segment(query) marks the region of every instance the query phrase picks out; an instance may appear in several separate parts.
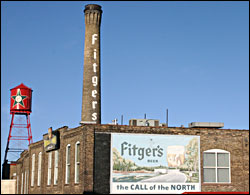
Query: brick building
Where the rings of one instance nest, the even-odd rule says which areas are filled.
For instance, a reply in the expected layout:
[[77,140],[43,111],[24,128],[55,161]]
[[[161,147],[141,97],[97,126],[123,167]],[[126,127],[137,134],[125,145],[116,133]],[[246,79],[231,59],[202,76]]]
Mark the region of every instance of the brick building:
[[[235,191],[242,192],[249,191],[249,130],[221,129],[217,126],[204,126],[176,127],[160,126],[159,121],[155,120],[143,126],[137,126],[134,120],[128,125],[107,125],[101,124],[100,71],[100,24],[102,11],[99,5],[87,5],[84,10],[86,28],[85,34],[83,96],[81,126],[71,129],[65,126],[53,131],[49,127],[49,132],[43,135],[43,140],[30,144],[28,149],[23,152],[15,165],[10,165],[10,179],[16,179],[16,193],[46,194],[63,193],[67,194],[78,193],[98,193],[102,194],[121,193],[129,186],[132,191],[126,191],[132,193],[147,193],[146,190],[159,182],[149,182],[142,186],[136,186],[137,181],[149,181],[153,176],[159,179],[168,175],[178,175],[177,179],[184,178],[183,182],[172,181],[171,187],[173,191],[169,191],[168,186],[158,186],[161,193],[192,191],[201,191],[205,192],[214,191],[220,192],[224,191],[229,192]],[[116,151],[115,144],[115,138],[130,137],[129,141],[135,140],[133,146],[129,143],[123,142],[126,146],[120,152]],[[139,161],[149,156],[152,158],[147,161],[155,165],[150,167],[139,165]],[[156,141],[149,144],[142,142],[143,138],[151,140],[164,140],[160,143]],[[125,158],[125,152],[132,157],[129,162]],[[169,146],[166,140],[170,142],[179,141]],[[126,180],[129,174],[133,175],[130,180]],[[188,140],[187,144],[181,143],[182,140]],[[192,142],[191,138],[195,138],[197,142]],[[137,154],[139,158],[132,161]],[[165,149],[169,147],[166,155]],[[116,162],[121,163],[115,167]],[[195,153],[196,157],[189,152]],[[157,192],[152,189],[151,193]],[[141,144],[140,147],[134,144]],[[159,162],[163,159],[164,163]]]
[[[155,127],[116,125],[85,125],[70,129],[66,126],[54,131],[58,133],[60,144],[58,149],[46,152],[44,146],[44,140],[31,144],[28,151],[24,151],[18,161],[16,166],[11,167],[11,176],[15,172],[14,177],[17,181],[17,193],[85,193],[89,192],[102,193],[110,193],[110,169],[111,165],[110,151],[111,133],[141,134],[174,135],[194,135],[200,137],[200,153],[201,191],[249,191],[249,130],[243,130],[222,129],[210,128],[194,128],[172,127]],[[230,165],[229,169],[230,179],[226,182],[204,182],[204,164],[203,159],[205,151],[217,149],[229,152],[229,157]],[[66,156],[70,156],[69,161]],[[45,134],[44,138],[49,135]]]

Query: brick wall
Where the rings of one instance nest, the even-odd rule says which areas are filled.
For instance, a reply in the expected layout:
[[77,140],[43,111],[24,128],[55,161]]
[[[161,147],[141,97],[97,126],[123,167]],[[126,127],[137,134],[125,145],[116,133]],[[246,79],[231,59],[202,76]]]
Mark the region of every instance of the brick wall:
[[[54,193],[66,193],[70,194],[77,193],[89,193],[93,192],[106,194],[109,193],[110,181],[110,137],[111,133],[129,133],[152,134],[175,135],[193,135],[200,136],[201,178],[201,187],[202,191],[249,191],[249,130],[243,130],[217,129],[201,128],[197,129],[195,128],[147,127],[139,127],[111,125],[85,125],[70,130],[66,126],[56,130],[60,132],[59,163],[58,184],[54,186],[54,151],[52,151],[52,170],[51,174],[52,180],[51,185],[47,186],[48,164],[48,153],[44,151],[43,140],[29,145],[29,151],[23,152],[20,158],[17,162],[16,168],[16,172],[19,177],[19,194],[21,187],[21,173],[25,171],[29,170],[29,193],[43,194]],[[230,152],[231,159],[231,184],[203,184],[203,151],[210,149],[222,149]],[[74,180],[75,156],[75,142],[80,141],[80,182],[76,185]],[[69,143],[71,147],[70,170],[70,183],[65,185],[66,153],[66,147]],[[40,188],[37,185],[37,177],[38,155],[42,151],[42,179]],[[30,186],[31,182],[32,154],[36,154],[35,169],[35,176],[34,187]],[[44,137],[48,136],[45,133]]]
[[[101,143],[96,143],[96,160],[95,164],[102,162],[102,164],[95,167],[95,172],[98,172],[98,176],[95,174],[96,181],[94,187],[95,191],[99,193],[104,191],[107,192],[109,191],[109,183],[106,181],[109,181],[110,157],[107,151],[108,149],[103,145],[105,142],[110,143],[107,139],[107,133],[130,133],[153,134],[186,135],[196,135],[200,136],[200,140],[201,176],[201,187],[202,191],[249,191],[249,130],[228,130],[204,128],[203,129],[189,128],[181,128],[151,127],[141,127],[119,126],[113,126],[107,125],[105,126],[95,127],[96,141],[99,141]],[[231,184],[207,184],[203,183],[203,152],[210,149],[221,149],[230,152],[231,160]],[[99,178],[103,178],[104,182],[102,183]],[[106,147],[110,147],[108,143]],[[89,158],[93,158],[90,155]]]
[[[59,154],[58,175],[58,183],[54,186],[54,169],[55,155],[55,151],[50,151],[52,154],[52,160],[51,181],[51,185],[47,185],[48,175],[48,156],[49,152],[44,151],[44,145],[43,140],[32,144],[29,147],[29,151],[25,157],[21,157],[18,161],[17,168],[17,173],[21,179],[21,173],[25,166],[28,171],[29,169],[29,193],[34,194],[62,194],[60,193],[72,194],[83,193],[84,187],[84,163],[85,159],[84,146],[84,132],[81,127],[74,129],[68,130],[67,131],[68,127],[64,127],[56,130],[60,132],[60,147],[58,150]],[[78,140],[80,143],[80,182],[77,184],[74,183],[74,168],[75,160],[74,162],[75,156],[75,144]],[[66,147],[69,143],[71,145],[70,172],[70,183],[65,185],[65,174],[66,152]],[[42,162],[41,183],[40,187],[37,185],[38,169],[38,156],[41,151],[42,153]],[[34,186],[31,187],[31,181],[32,159],[32,155],[35,154],[35,167]],[[21,186],[21,181],[19,178],[19,186]],[[43,136],[45,137],[48,135],[46,134]],[[28,161],[30,164],[26,165]]]

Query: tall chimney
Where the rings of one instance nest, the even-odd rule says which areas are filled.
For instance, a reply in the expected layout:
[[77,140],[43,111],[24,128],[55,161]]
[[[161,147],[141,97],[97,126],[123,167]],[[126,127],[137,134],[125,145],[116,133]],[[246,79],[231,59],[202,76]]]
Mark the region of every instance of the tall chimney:
[[93,4],[89,4],[85,6],[84,15],[85,13],[85,34],[84,57],[84,63],[83,84],[82,107],[81,120],[80,124],[101,124],[101,104],[100,69],[100,28],[102,11],[100,5]]

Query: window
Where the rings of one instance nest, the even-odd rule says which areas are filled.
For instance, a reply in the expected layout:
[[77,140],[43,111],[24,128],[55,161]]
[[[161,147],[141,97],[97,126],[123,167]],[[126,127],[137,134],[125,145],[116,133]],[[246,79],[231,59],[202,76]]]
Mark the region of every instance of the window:
[[68,184],[69,184],[70,178],[70,144],[68,144],[66,148],[66,170],[65,183]]
[[54,170],[54,185],[57,185],[58,181],[58,163],[59,153],[57,149],[55,152]]
[[34,186],[34,182],[35,170],[35,154],[33,154],[32,157],[32,166],[31,179],[31,186]]
[[212,149],[214,150],[210,150],[204,151],[203,166],[204,178],[204,182],[207,183],[229,183],[231,182],[230,173],[230,154],[228,151],[216,149]]
[[37,186],[40,186],[41,184],[41,170],[42,156],[42,152],[40,152],[38,156],[38,175],[37,182]]
[[24,185],[24,194],[27,194],[27,190],[26,186],[27,180],[27,172],[25,170],[25,174]]
[[19,183],[19,176],[17,175],[16,188],[17,194],[19,194],[19,187],[18,189]]
[[28,192],[29,182],[29,170],[27,171],[27,175],[26,188],[26,194],[30,193]]
[[80,141],[76,142],[75,147],[75,183],[79,183],[79,178],[80,164],[80,157],[79,159],[80,151],[80,142],[78,142]]
[[48,176],[47,185],[51,185],[51,176],[52,162],[52,152],[49,152],[48,155]]
[[23,173],[22,173],[21,186],[21,194],[23,194]]

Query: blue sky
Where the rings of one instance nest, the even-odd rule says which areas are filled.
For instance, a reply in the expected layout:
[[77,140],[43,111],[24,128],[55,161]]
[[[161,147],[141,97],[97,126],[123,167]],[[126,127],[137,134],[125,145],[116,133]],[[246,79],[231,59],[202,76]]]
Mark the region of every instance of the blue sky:
[[165,122],[167,107],[169,111],[169,126],[187,126],[191,122],[224,122],[224,129],[249,129],[249,2],[205,2],[131,1],[127,2],[121,1],[72,1],[52,2],[48,1],[26,2],[1,1],[1,146],[1,163],[4,155],[11,117],[9,113],[10,101],[10,89],[22,83],[33,89],[31,124],[34,142],[39,141],[51,125],[55,129],[66,125],[72,128],[78,126],[81,119],[84,37],[84,6],[90,3],[95,3],[101,5],[103,10],[101,29],[101,81],[102,123],[107,124],[116,117],[120,123],[121,114],[124,116],[124,124],[128,124],[130,118],[143,118],[146,112],[147,118],[156,119]]

